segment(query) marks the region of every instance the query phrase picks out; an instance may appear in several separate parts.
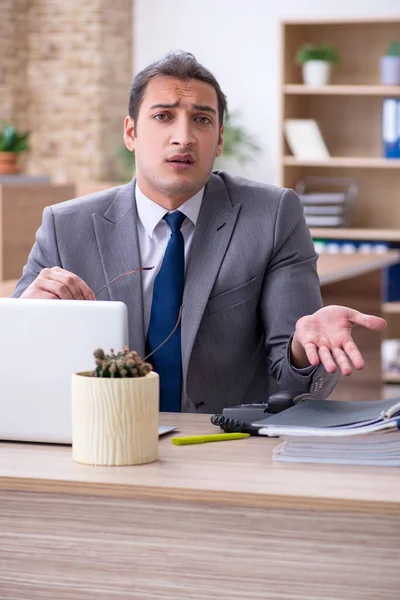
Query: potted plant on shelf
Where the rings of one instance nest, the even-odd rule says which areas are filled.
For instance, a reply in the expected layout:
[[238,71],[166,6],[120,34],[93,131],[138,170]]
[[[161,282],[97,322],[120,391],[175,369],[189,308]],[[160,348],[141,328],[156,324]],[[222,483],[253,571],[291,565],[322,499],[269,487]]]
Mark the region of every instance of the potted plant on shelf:
[[20,170],[17,159],[19,153],[29,150],[29,145],[28,141],[29,137],[29,132],[20,132],[13,126],[4,121],[0,130],[0,174],[17,174]]
[[302,65],[303,80],[306,85],[317,86],[327,85],[330,80],[331,70],[331,66],[339,63],[340,58],[337,50],[331,45],[319,45],[305,44],[298,49],[296,56],[296,62]]
[[381,56],[380,63],[380,73],[381,83],[384,85],[400,85],[400,42],[396,41],[392,41],[389,45],[385,56]]
[[94,353],[96,367],[93,371],[74,374],[72,378],[72,450],[73,460],[82,463],[94,465],[136,465],[156,461],[158,457],[159,380],[159,375],[152,371],[152,366],[140,358],[135,351],[129,351],[126,345],[116,355],[112,349],[108,356],[102,349],[97,349]]

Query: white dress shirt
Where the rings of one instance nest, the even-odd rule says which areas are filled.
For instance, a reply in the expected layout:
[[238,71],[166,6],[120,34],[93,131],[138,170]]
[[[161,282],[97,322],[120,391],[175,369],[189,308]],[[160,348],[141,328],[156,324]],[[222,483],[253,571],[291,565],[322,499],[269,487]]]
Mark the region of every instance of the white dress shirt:
[[[167,213],[176,211],[168,211],[145,196],[141,191],[136,183],[135,193],[138,216],[138,234],[141,263],[142,267],[154,266],[155,268],[149,271],[142,271],[140,275],[142,276],[144,312],[144,322],[146,335],[150,319],[154,280],[161,267],[167,245],[171,235],[170,227],[163,218]],[[204,186],[197,194],[182,204],[177,210],[181,211],[186,217],[181,228],[185,246],[185,267],[187,263],[194,232],[201,206],[204,193]]]

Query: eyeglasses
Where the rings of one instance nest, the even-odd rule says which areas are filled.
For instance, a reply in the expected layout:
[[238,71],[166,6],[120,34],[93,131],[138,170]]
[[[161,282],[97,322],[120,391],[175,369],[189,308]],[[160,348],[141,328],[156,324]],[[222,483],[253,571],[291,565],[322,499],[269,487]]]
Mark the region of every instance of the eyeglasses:
[[[180,308],[177,321],[173,329],[169,335],[165,338],[163,342],[153,350],[146,356],[142,359],[145,361],[165,344],[173,335],[179,326],[181,320],[183,307],[183,303]],[[126,272],[116,277],[109,282],[93,294],[97,297],[98,294],[110,285],[119,279],[131,274],[139,271],[150,270],[154,269],[154,265],[150,267],[139,267],[135,269]]]
[[135,269],[126,272],[116,277],[109,282],[97,291],[94,295],[96,296],[102,291],[110,285],[119,279],[126,276],[131,274],[137,272],[137,271],[150,270],[154,269],[154,266],[150,267],[139,267]]

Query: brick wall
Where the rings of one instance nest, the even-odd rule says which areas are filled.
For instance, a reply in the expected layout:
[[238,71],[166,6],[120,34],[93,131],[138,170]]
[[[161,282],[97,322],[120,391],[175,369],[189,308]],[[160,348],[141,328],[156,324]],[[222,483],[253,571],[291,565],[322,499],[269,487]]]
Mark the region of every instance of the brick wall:
[[27,21],[26,17],[28,0],[1,0],[0,31],[0,118],[15,122],[20,127],[27,127],[27,115],[21,108],[22,99],[21,94],[25,90],[28,42],[26,29]]
[[26,170],[32,174],[49,174],[57,181],[114,180],[117,176],[116,146],[121,142],[123,120],[127,112],[129,88],[132,77],[132,0],[113,0],[112,4],[103,0],[2,0],[2,16],[0,26],[0,118],[11,119],[20,126],[31,129],[31,149]]

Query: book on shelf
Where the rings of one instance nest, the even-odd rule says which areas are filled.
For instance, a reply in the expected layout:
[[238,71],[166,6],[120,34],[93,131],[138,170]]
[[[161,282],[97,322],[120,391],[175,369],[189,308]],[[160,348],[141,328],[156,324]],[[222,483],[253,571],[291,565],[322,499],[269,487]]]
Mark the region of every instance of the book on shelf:
[[259,434],[271,437],[281,437],[281,443],[273,450],[273,460],[283,462],[298,462],[396,466],[400,466],[400,397],[391,399],[372,401],[340,401],[307,399],[282,412],[252,424],[259,427]]
[[312,119],[286,119],[284,123],[284,131],[287,142],[292,153],[298,160],[308,160],[323,161],[327,160],[330,156],[329,152],[326,146],[317,122]]

